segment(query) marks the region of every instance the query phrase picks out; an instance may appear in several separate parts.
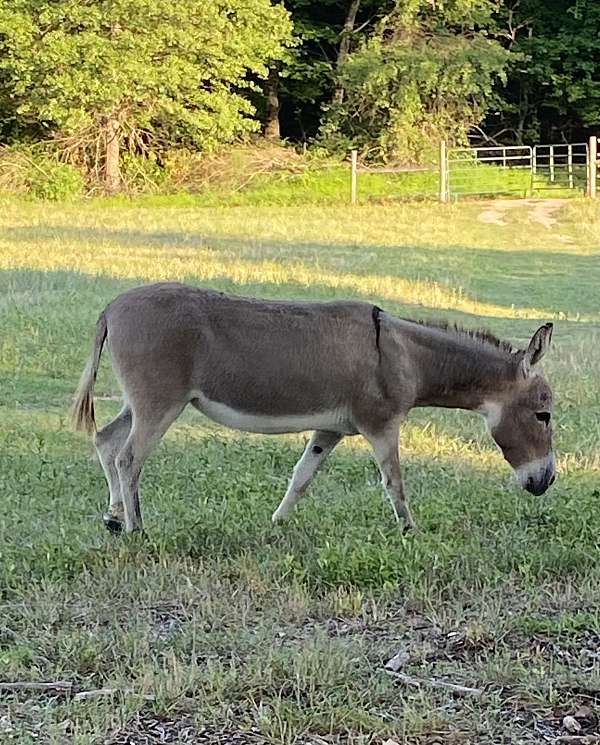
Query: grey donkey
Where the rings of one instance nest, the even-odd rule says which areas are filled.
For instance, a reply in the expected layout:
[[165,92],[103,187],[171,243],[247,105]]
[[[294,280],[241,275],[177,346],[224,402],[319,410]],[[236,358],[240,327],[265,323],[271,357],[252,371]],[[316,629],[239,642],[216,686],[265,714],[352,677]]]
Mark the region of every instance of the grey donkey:
[[[415,526],[403,489],[398,444],[401,423],[413,407],[435,406],[475,410],[485,417],[491,435],[514,470],[522,487],[535,494],[543,494],[556,478],[552,438],[553,393],[539,365],[551,342],[552,324],[540,326],[525,349],[517,349],[487,333],[397,318],[374,305],[357,301],[287,302],[253,299],[171,282],[139,287],[117,297],[99,316],[91,356],[81,379],[74,406],[74,425],[95,434],[95,444],[110,490],[110,504],[104,519],[108,529],[134,531],[142,528],[138,483],[147,455],[189,403],[219,424],[244,431],[271,434],[314,431],[272,520],[283,520],[297,504],[320,465],[343,437],[361,434],[372,448],[398,521],[407,529]],[[96,432],[93,391],[103,346],[107,346],[123,395],[123,409],[111,422]]]

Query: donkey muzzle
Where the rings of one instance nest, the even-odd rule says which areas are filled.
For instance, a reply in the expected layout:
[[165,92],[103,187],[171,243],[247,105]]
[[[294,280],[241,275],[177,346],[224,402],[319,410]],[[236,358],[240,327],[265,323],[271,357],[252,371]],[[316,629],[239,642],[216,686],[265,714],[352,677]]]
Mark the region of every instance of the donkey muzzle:
[[556,477],[554,453],[551,453],[547,456],[523,465],[516,469],[518,479],[521,486],[529,492],[537,496],[544,494],[550,486],[554,483]]

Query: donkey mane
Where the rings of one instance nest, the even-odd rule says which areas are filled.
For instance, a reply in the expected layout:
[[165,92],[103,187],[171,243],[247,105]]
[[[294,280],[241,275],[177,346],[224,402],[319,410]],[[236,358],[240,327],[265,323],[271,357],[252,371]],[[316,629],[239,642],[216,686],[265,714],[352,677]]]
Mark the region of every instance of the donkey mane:
[[512,354],[517,351],[513,345],[509,342],[499,338],[486,329],[477,329],[465,328],[457,324],[452,324],[444,320],[426,320],[404,319],[413,323],[430,328],[437,329],[456,336],[462,337],[466,337],[482,344],[487,345],[507,354]]

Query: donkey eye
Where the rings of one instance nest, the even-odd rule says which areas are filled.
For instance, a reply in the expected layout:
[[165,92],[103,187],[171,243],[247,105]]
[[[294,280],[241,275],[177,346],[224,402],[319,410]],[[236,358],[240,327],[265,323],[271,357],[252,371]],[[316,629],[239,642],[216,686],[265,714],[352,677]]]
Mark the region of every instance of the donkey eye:
[[548,412],[536,412],[535,415],[537,420],[544,423],[547,427],[550,424],[551,416],[552,415]]

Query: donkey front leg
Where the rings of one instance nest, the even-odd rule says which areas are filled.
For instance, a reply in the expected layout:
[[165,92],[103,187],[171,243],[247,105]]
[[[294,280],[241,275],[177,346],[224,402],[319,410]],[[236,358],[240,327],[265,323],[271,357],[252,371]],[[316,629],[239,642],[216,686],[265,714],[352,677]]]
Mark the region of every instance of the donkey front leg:
[[344,435],[334,432],[316,431],[312,436],[302,456],[294,468],[292,478],[282,501],[272,517],[273,522],[278,522],[287,518],[303,494],[320,466]]
[[377,434],[364,434],[372,447],[381,472],[382,483],[391,501],[397,521],[403,525],[404,529],[416,529],[404,492],[399,459],[399,447],[398,443],[399,433],[399,423]]

